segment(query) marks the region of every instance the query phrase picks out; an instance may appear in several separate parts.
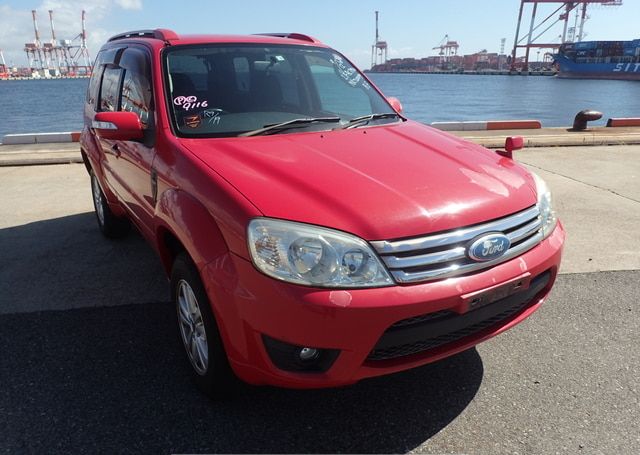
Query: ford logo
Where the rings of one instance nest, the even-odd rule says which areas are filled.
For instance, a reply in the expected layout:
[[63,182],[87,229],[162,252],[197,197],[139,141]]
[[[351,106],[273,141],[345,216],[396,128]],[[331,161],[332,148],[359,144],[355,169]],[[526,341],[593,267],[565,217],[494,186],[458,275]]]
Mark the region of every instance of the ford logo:
[[493,233],[478,238],[468,247],[468,254],[471,259],[480,262],[490,261],[498,258],[507,252],[510,246],[510,241],[508,237],[500,233]]

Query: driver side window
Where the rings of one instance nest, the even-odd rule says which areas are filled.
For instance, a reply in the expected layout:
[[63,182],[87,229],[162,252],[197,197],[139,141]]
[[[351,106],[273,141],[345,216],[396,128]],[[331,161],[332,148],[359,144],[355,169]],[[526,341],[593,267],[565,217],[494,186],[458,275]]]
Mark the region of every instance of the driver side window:
[[149,127],[153,108],[152,103],[152,95],[151,80],[149,58],[145,51],[135,48],[129,48],[125,50],[119,65],[123,68],[124,75],[121,92],[121,101],[120,110],[136,113],[139,117],[142,125],[145,129]]
[[112,66],[108,66],[104,69],[99,99],[99,111],[115,111],[119,110],[119,103],[120,87],[122,72],[121,68]]

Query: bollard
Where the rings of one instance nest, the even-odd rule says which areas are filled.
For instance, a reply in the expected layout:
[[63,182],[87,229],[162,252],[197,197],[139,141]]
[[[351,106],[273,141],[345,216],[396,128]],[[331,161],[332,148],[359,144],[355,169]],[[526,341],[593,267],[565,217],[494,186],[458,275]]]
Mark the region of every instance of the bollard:
[[592,121],[599,120],[603,115],[601,112],[589,109],[579,111],[576,115],[574,121],[571,131],[581,131],[587,129],[587,122]]

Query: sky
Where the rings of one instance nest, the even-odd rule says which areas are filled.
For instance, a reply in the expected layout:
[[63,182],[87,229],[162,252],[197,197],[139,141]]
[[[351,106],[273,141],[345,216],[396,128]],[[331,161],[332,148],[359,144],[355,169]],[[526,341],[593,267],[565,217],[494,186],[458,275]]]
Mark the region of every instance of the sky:
[[[89,52],[93,57],[108,37],[120,32],[139,29],[169,28],[180,34],[203,33],[244,34],[267,32],[299,32],[313,36],[342,52],[362,68],[370,67],[372,45],[375,37],[374,11],[380,11],[380,37],[389,44],[389,58],[410,57],[424,57],[438,53],[431,48],[439,45],[446,35],[460,44],[459,54],[467,54],[486,49],[490,52],[499,52],[501,38],[506,38],[506,52],[510,53],[514,38],[520,0],[368,0],[364,1],[334,0],[309,1],[273,0],[239,0],[222,2],[218,0],[185,0],[179,1],[150,0],[0,0],[0,46],[8,64],[26,66],[27,60],[23,48],[25,42],[33,42],[34,36],[30,10],[36,9],[41,41],[50,40],[48,10],[54,10],[55,31],[58,39],[71,39],[81,32],[80,16],[82,8],[86,9]],[[639,38],[640,0],[623,0],[623,5],[618,7],[590,6],[585,40],[626,40]],[[560,5],[543,4],[538,7],[538,17],[544,18]],[[563,28],[559,24],[543,36],[552,42],[556,41]],[[531,5],[527,5],[522,28],[528,29]]]

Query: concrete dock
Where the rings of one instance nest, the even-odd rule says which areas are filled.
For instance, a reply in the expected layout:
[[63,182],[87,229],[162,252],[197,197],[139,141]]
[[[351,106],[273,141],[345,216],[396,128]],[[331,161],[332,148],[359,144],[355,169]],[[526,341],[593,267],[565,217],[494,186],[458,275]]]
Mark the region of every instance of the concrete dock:
[[404,373],[371,380],[347,388],[306,392],[247,387],[239,398],[223,403],[212,403],[195,391],[175,333],[174,310],[168,302],[168,288],[156,255],[136,233],[121,241],[108,241],[100,235],[94,218],[88,174],[78,159],[78,144],[0,146],[0,353],[0,421],[2,448],[8,452],[81,451],[225,452],[514,453],[640,453],[637,423],[640,418],[640,354],[638,350],[640,283],[640,149],[640,128],[608,132],[615,145],[586,145],[612,140],[596,133],[570,133],[558,130],[465,132],[462,136],[497,148],[507,135],[527,135],[530,147],[515,153],[515,159],[541,175],[553,190],[555,207],[568,233],[561,275],[548,302],[528,321],[498,337],[450,359]]

